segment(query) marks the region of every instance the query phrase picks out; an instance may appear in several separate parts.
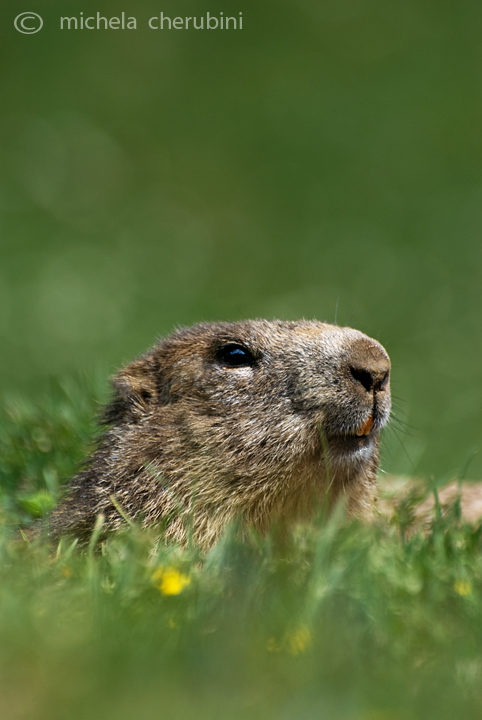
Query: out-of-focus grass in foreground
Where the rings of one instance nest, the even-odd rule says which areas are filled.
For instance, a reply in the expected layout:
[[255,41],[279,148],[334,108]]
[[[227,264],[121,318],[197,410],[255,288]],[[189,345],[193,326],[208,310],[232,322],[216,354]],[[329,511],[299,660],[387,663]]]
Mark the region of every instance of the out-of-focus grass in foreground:
[[52,549],[41,539],[30,544],[21,538],[15,525],[43,512],[54,499],[59,483],[73,471],[89,442],[92,408],[80,383],[68,383],[53,389],[48,400],[35,407],[16,401],[7,406],[1,426],[1,476],[3,525],[0,541],[0,716],[6,720],[109,719],[185,718],[379,720],[478,718],[482,716],[482,561],[480,528],[465,526],[454,513],[446,519],[436,519],[428,534],[416,534],[402,541],[397,523],[366,526],[345,523],[337,515],[294,530],[282,543],[273,535],[241,543],[232,528],[206,556],[193,547],[182,549],[159,542],[156,532],[133,527],[96,547],[80,549],[65,542]]

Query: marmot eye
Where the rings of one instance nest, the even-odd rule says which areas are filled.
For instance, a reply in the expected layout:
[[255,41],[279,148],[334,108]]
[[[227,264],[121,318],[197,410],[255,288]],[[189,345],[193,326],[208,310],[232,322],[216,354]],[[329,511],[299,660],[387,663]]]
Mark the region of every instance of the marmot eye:
[[216,353],[216,360],[221,364],[231,367],[245,367],[254,365],[256,360],[252,353],[248,349],[241,345],[233,343],[229,343],[219,348]]

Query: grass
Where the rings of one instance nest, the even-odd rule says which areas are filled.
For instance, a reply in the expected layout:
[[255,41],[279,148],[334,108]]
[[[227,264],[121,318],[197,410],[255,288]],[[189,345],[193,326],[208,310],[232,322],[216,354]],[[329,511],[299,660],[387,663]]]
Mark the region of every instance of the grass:
[[8,402],[0,427],[2,528],[0,541],[0,716],[6,720],[28,719],[145,720],[152,718],[211,718],[298,720],[390,720],[478,718],[482,717],[482,561],[480,528],[464,525],[456,510],[446,517],[436,517],[429,532],[402,538],[399,520],[370,526],[344,522],[340,512],[328,519],[320,517],[308,527],[296,528],[288,539],[280,543],[275,534],[240,544],[234,528],[205,556],[195,547],[183,549],[159,541],[154,531],[132,527],[104,542],[100,548],[80,549],[66,542],[51,550],[42,539],[30,544],[19,537],[18,524],[27,524],[53,504],[63,479],[69,477],[91,440],[93,410],[103,394],[101,382],[57,384],[42,403],[36,406],[17,401]]

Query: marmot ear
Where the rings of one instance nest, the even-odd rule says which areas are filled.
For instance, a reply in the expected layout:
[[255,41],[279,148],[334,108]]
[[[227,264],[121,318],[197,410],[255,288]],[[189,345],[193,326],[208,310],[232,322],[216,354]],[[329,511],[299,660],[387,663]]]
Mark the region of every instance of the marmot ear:
[[122,422],[136,422],[148,411],[149,406],[158,401],[160,378],[156,377],[160,374],[151,357],[144,357],[134,361],[124,368],[113,378],[112,383],[114,394],[112,400],[105,408],[101,418],[102,424],[116,424]]

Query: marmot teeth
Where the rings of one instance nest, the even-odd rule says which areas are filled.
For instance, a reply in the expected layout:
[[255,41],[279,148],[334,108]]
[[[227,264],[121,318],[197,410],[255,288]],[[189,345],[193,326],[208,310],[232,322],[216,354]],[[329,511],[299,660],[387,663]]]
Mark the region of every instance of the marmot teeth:
[[367,435],[369,434],[372,428],[373,424],[373,413],[371,413],[369,417],[365,423],[357,430],[355,434],[358,436],[362,436]]

